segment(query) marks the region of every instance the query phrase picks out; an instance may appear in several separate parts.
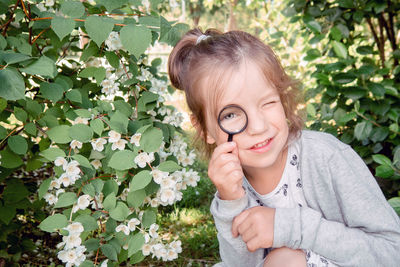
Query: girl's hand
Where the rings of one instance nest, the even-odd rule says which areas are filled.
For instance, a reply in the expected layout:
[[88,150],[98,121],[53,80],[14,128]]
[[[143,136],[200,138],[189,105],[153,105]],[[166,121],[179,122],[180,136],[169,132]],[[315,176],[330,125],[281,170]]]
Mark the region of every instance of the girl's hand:
[[214,151],[211,158],[208,169],[208,175],[216,187],[219,193],[219,197],[223,200],[233,200],[238,199],[244,196],[245,192],[242,186],[243,171],[238,156],[238,151],[237,146],[235,142],[227,142],[218,146]]
[[242,239],[246,244],[249,251],[253,252],[260,248],[267,248],[272,247],[273,241],[274,223],[275,209],[262,206],[258,206],[246,210],[234,218],[232,225],[232,234],[235,238],[241,235]]

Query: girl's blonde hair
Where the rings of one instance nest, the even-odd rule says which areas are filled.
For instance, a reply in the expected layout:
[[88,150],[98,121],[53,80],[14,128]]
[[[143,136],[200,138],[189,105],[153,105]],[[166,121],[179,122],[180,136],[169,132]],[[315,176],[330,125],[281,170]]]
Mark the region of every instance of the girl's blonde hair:
[[[200,129],[197,138],[207,135],[205,102],[211,100],[205,97],[204,86],[208,87],[213,94],[213,106],[212,114],[216,115],[216,104],[219,96],[232,71],[240,66],[245,60],[249,60],[257,64],[264,74],[267,81],[277,89],[284,109],[289,126],[289,139],[298,136],[303,126],[303,120],[297,111],[297,106],[300,101],[300,94],[296,82],[289,77],[285,72],[273,50],[257,38],[243,31],[232,31],[224,33],[214,29],[207,30],[203,33],[200,29],[196,28],[187,32],[176,45],[169,56],[168,65],[168,72],[172,85],[176,88],[185,91],[187,104],[197,124],[196,128]],[[202,137],[206,154],[210,156],[215,146],[206,143]],[[198,38],[202,35],[210,36],[197,43]]]

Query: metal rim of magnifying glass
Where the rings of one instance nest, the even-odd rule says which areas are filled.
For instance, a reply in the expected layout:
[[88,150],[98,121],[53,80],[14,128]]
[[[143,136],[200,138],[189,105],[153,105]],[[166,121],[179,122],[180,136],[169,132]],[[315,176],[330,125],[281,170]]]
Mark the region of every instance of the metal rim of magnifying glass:
[[[247,114],[243,108],[237,105],[233,104],[232,105],[228,105],[223,108],[219,113],[218,118],[218,123],[220,127],[223,131],[229,135],[233,135],[238,134],[242,132],[247,128],[248,122],[248,118]],[[244,114],[246,118],[245,125],[242,127],[240,131],[235,132],[231,132],[225,129],[221,124],[220,116],[224,110],[228,109],[229,108],[237,108],[241,110]]]

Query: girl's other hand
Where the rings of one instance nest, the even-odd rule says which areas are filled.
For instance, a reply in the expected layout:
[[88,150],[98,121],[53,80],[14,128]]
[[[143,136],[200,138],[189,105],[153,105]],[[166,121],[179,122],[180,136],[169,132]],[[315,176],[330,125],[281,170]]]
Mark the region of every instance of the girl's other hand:
[[241,235],[242,239],[246,244],[249,251],[253,252],[260,248],[267,248],[272,247],[273,241],[274,223],[275,209],[262,206],[258,206],[246,210],[234,218],[232,225],[232,234],[235,238]]
[[225,142],[227,143],[220,144],[214,151],[211,157],[208,169],[208,175],[216,187],[219,193],[219,197],[223,200],[233,200],[238,199],[244,196],[245,192],[242,186],[242,179],[244,175],[238,156],[238,151],[237,146],[235,142]]

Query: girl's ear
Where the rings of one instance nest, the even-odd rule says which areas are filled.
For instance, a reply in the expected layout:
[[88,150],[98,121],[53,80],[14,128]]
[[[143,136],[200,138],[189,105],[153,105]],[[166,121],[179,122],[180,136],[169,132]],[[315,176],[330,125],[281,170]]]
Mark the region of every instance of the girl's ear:
[[193,126],[200,135],[200,137],[204,140],[209,144],[213,144],[215,143],[215,139],[208,133],[205,135],[202,129],[202,128],[193,114],[190,117],[191,122]]

